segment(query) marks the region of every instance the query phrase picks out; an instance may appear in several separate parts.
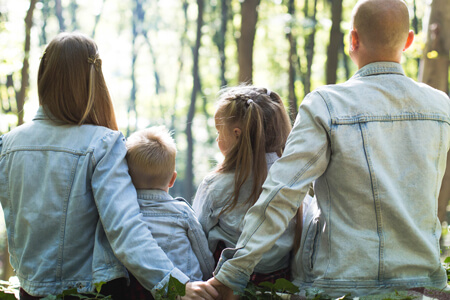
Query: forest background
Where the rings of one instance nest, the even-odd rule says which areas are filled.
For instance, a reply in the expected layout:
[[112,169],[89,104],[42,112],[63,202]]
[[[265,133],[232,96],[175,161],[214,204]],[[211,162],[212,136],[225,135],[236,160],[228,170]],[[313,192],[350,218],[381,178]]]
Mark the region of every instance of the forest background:
[[[293,121],[303,97],[318,86],[343,82],[352,76],[357,69],[348,56],[348,36],[352,9],[357,0],[102,0],[0,0],[0,135],[33,118],[39,104],[37,93],[37,71],[41,56],[48,42],[61,31],[79,31],[92,37],[98,45],[103,64],[103,72],[114,103],[119,126],[125,136],[145,127],[163,125],[172,131],[178,147],[177,165],[178,177],[175,185],[170,191],[173,196],[180,196],[190,200],[203,177],[223,159],[215,142],[216,134],[213,118],[217,93],[222,86],[233,86],[245,82],[268,88],[280,94]],[[449,93],[450,0],[405,0],[410,10],[411,28],[417,35],[413,44],[403,55],[402,62],[406,75]],[[3,278],[10,278],[4,231],[0,240],[0,271]],[[446,219],[447,199],[440,210],[441,221]]]

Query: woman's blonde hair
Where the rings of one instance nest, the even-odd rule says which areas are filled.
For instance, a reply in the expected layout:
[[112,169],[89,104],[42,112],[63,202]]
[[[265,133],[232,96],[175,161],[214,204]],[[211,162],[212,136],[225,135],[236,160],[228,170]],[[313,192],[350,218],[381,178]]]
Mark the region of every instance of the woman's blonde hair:
[[118,130],[112,102],[101,69],[101,59],[99,58],[97,46],[91,38],[79,33],[60,33],[48,45],[41,60],[38,72],[38,85],[39,103],[43,106],[44,110],[63,123],[80,125],[85,124],[90,124],[104,126],[114,130]]
[[239,128],[241,132],[235,145],[226,153],[224,161],[217,167],[217,172],[235,172],[233,195],[221,213],[234,209],[237,203],[241,188],[249,177],[253,175],[253,183],[250,197],[246,200],[246,204],[254,205],[262,190],[262,185],[267,176],[268,171],[265,153],[276,152],[280,157],[284,149],[287,138],[291,130],[291,124],[283,103],[279,95],[265,88],[242,85],[237,87],[226,88],[220,91],[219,95],[218,106],[215,117],[227,128]]

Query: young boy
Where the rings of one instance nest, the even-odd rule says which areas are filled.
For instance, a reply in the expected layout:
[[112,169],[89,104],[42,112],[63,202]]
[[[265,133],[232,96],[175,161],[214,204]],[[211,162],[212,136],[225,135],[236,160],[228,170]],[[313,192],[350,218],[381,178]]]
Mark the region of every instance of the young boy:
[[147,223],[149,229],[159,245],[176,267],[189,277],[191,281],[206,280],[212,276],[214,261],[208,247],[208,243],[201,226],[190,205],[182,198],[172,198],[167,191],[173,186],[177,176],[175,169],[176,146],[169,132],[163,127],[152,127],[133,133],[126,142],[127,150],[127,160],[129,167],[129,172],[137,191],[138,200],[144,219]]

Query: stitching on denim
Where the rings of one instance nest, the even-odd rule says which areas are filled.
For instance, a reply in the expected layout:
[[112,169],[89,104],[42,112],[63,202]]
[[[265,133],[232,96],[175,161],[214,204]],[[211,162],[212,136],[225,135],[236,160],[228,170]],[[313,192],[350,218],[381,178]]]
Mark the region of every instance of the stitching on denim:
[[450,125],[450,118],[444,115],[436,113],[401,113],[403,114],[391,115],[376,115],[372,116],[361,114],[353,116],[342,116],[334,118],[331,121],[333,125],[342,125],[359,123],[376,122],[381,122],[404,121],[409,121],[413,120],[422,121],[428,120],[433,121],[439,121],[444,122]]
[[66,193],[64,196],[64,203],[61,220],[60,229],[60,246],[58,251],[56,276],[61,280],[63,276],[62,268],[63,264],[64,244],[65,236],[65,232],[67,225],[67,217],[68,209],[70,198],[71,190],[75,176],[76,171],[80,156],[74,155],[74,159],[70,174],[68,187],[66,189]]
[[376,215],[377,227],[377,231],[379,238],[379,259],[378,276],[378,280],[384,280],[384,236],[382,226],[382,219],[381,202],[378,197],[377,180],[370,157],[368,141],[367,134],[368,136],[367,129],[364,123],[360,123],[359,125],[363,143],[364,152],[365,154],[371,180],[374,205]]

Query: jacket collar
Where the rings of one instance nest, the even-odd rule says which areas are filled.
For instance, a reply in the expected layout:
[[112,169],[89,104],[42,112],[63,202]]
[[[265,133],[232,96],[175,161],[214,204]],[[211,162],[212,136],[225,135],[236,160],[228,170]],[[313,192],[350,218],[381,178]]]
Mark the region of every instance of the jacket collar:
[[405,75],[402,67],[399,63],[391,62],[375,62],[366,65],[358,70],[354,75],[352,78],[353,79],[367,76],[385,74],[392,74]]

